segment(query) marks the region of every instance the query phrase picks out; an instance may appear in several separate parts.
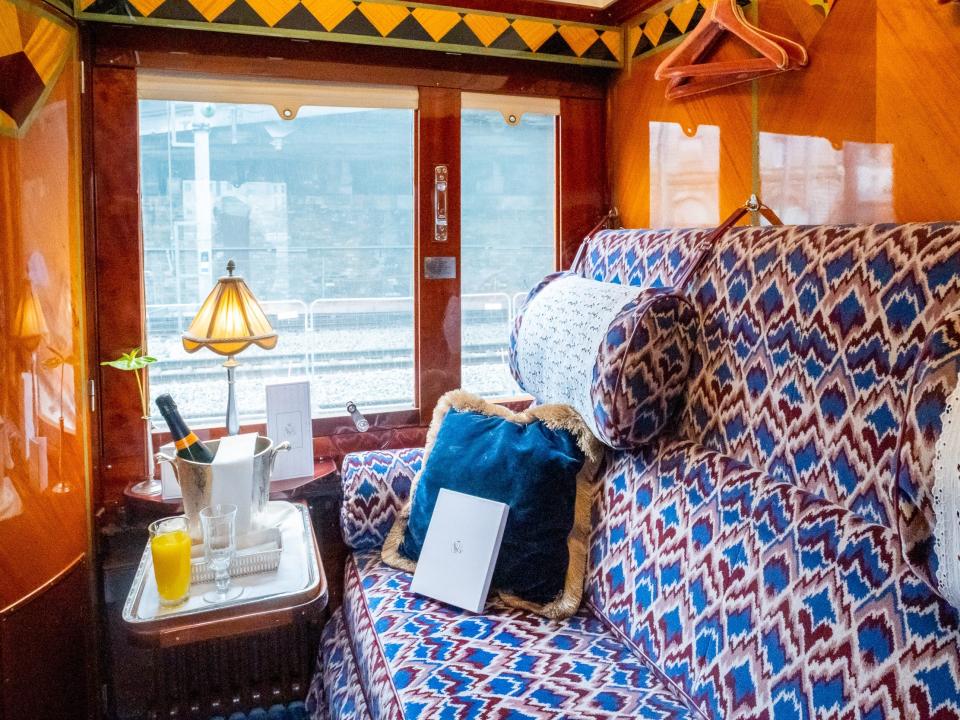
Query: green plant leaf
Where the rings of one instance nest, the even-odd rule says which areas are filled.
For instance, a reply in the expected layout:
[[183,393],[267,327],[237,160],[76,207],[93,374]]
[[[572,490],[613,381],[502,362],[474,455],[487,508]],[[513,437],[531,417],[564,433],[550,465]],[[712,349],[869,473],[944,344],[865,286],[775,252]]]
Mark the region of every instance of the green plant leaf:
[[135,371],[144,368],[153,363],[158,362],[157,358],[150,356],[140,355],[141,350],[136,348],[127,353],[123,353],[120,357],[115,360],[103,361],[100,365],[113,367],[120,370],[129,371]]
[[109,366],[121,370],[127,371],[136,369],[129,358],[125,357],[122,357],[115,360],[101,362],[101,366]]

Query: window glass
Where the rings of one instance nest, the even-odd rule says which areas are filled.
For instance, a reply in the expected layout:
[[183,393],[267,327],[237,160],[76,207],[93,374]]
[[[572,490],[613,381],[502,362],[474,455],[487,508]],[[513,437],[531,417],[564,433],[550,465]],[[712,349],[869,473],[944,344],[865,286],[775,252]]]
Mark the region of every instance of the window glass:
[[188,421],[198,425],[223,423],[227,390],[223,359],[204,349],[187,355],[179,338],[231,258],[261,303],[280,336],[275,350],[250,347],[238,356],[237,393],[241,422],[260,421],[265,415],[265,383],[296,378],[310,378],[313,415],[343,414],[346,402],[353,399],[363,410],[405,408],[413,405],[413,110],[328,107],[301,107],[293,120],[282,120],[274,108],[264,105],[144,100],[140,102],[141,185],[148,350],[162,361],[150,369],[150,396],[171,392]]
[[499,111],[466,109],[462,110],[462,203],[462,387],[487,397],[510,397],[522,393],[510,374],[508,362],[509,338],[516,309],[532,286],[556,268],[556,214],[555,119],[553,115],[524,113],[517,125],[509,125]]

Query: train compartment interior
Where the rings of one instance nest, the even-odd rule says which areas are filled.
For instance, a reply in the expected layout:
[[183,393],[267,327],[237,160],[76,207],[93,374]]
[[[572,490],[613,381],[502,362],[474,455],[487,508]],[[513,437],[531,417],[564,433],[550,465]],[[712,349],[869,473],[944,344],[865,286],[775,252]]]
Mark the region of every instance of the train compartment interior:
[[960,124],[960,0],[67,0],[0,0],[0,720],[747,719],[960,720]]

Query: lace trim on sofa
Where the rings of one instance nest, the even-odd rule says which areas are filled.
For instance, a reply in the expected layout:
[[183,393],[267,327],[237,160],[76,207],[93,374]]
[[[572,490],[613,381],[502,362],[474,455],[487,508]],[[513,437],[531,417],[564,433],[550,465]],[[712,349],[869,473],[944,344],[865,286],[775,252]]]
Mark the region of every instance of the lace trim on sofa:
[[932,494],[935,516],[934,539],[937,562],[936,577],[940,593],[956,607],[960,607],[960,519],[960,383],[949,396],[942,418],[942,431],[936,445]]

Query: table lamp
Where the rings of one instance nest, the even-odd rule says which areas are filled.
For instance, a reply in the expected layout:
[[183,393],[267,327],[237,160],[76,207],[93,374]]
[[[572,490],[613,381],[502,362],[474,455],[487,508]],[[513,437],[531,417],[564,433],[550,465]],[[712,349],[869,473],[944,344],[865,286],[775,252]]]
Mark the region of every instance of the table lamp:
[[226,425],[228,434],[235,435],[240,431],[235,395],[234,378],[235,369],[239,364],[234,357],[253,343],[267,350],[275,348],[278,337],[257,300],[241,276],[234,276],[235,264],[232,259],[227,262],[227,276],[220,277],[182,337],[183,346],[188,353],[192,353],[203,347],[228,358],[223,364],[227,370],[228,384],[228,399]]
[[40,435],[40,415],[38,349],[48,332],[48,328],[40,301],[30,280],[24,280],[13,323],[13,335],[30,355],[30,395],[29,424],[26,429],[26,457],[29,461],[30,476],[41,490],[47,487],[46,445],[47,439]]
[[31,353],[37,349],[41,340],[48,330],[42,307],[31,282],[25,281],[14,319],[13,333]]

